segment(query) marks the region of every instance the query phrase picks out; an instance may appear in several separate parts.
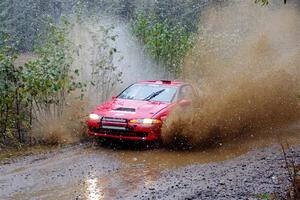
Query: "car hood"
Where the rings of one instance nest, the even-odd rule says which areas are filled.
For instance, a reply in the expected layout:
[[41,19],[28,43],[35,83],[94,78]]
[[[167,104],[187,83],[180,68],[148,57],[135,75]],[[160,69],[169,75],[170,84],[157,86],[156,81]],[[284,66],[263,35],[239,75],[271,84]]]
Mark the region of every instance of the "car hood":
[[141,118],[150,118],[152,117],[163,109],[170,105],[172,103],[162,102],[157,102],[147,101],[137,100],[119,99],[115,99],[110,101],[109,101],[99,105],[93,113],[95,113],[105,117],[122,118],[126,119]]

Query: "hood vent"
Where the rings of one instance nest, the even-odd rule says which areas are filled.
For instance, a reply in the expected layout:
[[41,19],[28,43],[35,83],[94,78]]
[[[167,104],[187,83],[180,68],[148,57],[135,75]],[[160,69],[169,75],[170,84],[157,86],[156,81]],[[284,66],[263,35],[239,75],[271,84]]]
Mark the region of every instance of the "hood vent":
[[131,112],[135,112],[135,109],[133,108],[120,107],[115,110],[120,111]]

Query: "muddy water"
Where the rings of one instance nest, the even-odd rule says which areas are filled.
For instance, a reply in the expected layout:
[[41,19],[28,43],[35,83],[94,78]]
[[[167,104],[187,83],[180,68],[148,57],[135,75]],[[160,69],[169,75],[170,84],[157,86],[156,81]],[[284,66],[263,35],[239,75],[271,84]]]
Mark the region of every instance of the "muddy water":
[[231,141],[227,141],[214,148],[205,150],[181,151],[172,151],[164,148],[151,150],[117,150],[115,151],[108,149],[99,148],[95,151],[106,151],[120,161],[128,166],[116,172],[103,177],[97,177],[86,179],[85,182],[84,195],[86,199],[103,199],[126,198],[127,195],[137,193],[142,188],[151,188],[151,185],[160,178],[161,173],[166,169],[171,170],[181,167],[193,164],[201,164],[226,160],[235,158],[248,152],[253,149],[270,146],[279,142],[293,144],[300,144],[300,122],[286,127],[282,127],[275,130],[267,130],[255,133],[249,136],[242,136]]
[[159,149],[144,151],[118,151],[113,153],[117,158],[123,162],[128,163],[134,165],[141,165],[146,166],[150,168],[157,169],[155,168],[162,169],[168,168],[179,167],[194,164],[200,164],[212,162],[216,162],[234,158],[243,154],[254,148],[260,148],[264,147],[281,142],[284,143],[288,142],[290,144],[300,144],[300,123],[296,123],[289,126],[279,128],[275,130],[266,130],[258,132],[248,135],[238,137],[218,144],[219,145],[211,148],[212,149],[199,150],[195,149],[191,151],[174,151],[163,148]]
[[114,150],[110,148],[101,146],[76,146],[75,148],[67,149],[55,154],[43,154],[37,157],[33,156],[26,157],[18,162],[8,165],[0,166],[0,199],[88,199],[92,200],[109,199],[127,199],[137,194],[143,189],[151,190],[153,184],[157,182],[166,169],[170,171],[193,164],[200,164],[213,162],[217,162],[229,159],[239,159],[237,157],[246,153],[253,149],[269,146],[279,141],[283,138],[291,144],[300,144],[300,122],[295,124],[277,129],[258,132],[249,136],[242,136],[233,140],[220,143],[217,147],[204,150],[182,151],[173,151],[163,148],[140,150],[134,150],[122,149]]

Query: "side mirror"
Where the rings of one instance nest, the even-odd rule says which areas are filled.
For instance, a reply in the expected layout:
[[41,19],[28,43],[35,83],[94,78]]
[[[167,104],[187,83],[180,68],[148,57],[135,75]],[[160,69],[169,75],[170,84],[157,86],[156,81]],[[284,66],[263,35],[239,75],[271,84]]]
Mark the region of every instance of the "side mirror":
[[183,99],[181,100],[180,100],[178,104],[181,106],[187,106],[191,105],[192,101],[191,103],[191,100]]
[[112,96],[112,100],[116,99],[118,97],[116,96]]

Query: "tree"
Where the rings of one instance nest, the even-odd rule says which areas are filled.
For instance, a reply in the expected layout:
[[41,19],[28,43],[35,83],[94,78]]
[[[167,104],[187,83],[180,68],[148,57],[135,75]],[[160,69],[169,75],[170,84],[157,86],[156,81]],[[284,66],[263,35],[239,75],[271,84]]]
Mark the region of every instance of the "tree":
[[145,45],[145,49],[157,62],[157,63],[161,65],[165,71],[166,75],[170,78],[176,77],[180,74],[181,70],[181,66],[184,57],[189,49],[191,48],[193,39],[192,34],[181,25],[180,23],[174,24],[167,19],[162,21],[155,15],[149,16],[151,17],[146,17],[144,13],[138,13],[132,23],[132,28],[133,32],[141,42]]
[[33,121],[43,124],[45,119],[56,119],[61,116],[66,106],[66,97],[68,93],[78,89],[82,91],[86,85],[75,80],[75,75],[78,75],[78,70],[73,71],[69,68],[72,61],[70,50],[70,44],[66,38],[69,23],[63,20],[65,26],[59,27],[50,22],[47,27],[47,34],[43,36],[44,43],[36,48],[35,52],[39,58],[28,62],[23,66],[15,66],[14,61],[16,58],[14,51],[9,42],[9,37],[5,37],[4,44],[0,49],[0,93],[1,97],[0,102],[0,143],[6,144],[17,139],[20,142],[25,142]]
[[0,47],[4,45],[5,45],[4,42],[5,41],[4,37],[5,37],[10,33],[13,31],[13,22],[14,24],[13,15],[13,1],[11,0],[2,0],[4,1],[0,2]]
[[96,96],[98,102],[103,102],[109,98],[113,92],[117,85],[117,84],[122,82],[121,78],[122,76],[122,72],[118,70],[118,66],[115,65],[114,60],[115,54],[118,50],[113,46],[118,36],[113,34],[113,27],[106,28],[102,26],[99,30],[103,36],[101,38],[97,37],[96,33],[94,33],[93,37],[93,42],[95,47],[94,52],[90,52],[96,56],[92,61],[92,66],[91,83],[95,90]]
[[4,32],[10,35],[12,45],[16,46],[19,50],[24,51],[31,51],[35,45],[40,45],[43,41],[39,40],[39,35],[43,34],[47,25],[48,18],[52,16],[58,21],[62,11],[61,4],[61,0],[50,1],[52,0],[25,0],[21,1],[13,0],[2,0],[0,3],[0,32]]
[[[17,85],[18,79],[18,70],[14,66],[14,61],[16,57],[15,55],[11,54],[11,48],[8,44],[8,39],[4,39],[4,44],[0,50],[0,93],[1,97],[0,102],[0,131],[2,138],[2,143],[7,143],[7,138],[13,138],[13,135],[16,122],[16,116],[15,101],[18,95],[18,89]],[[21,135],[19,135],[19,139],[22,139]]]
[[120,0],[119,5],[120,5],[118,10],[117,13],[117,14],[123,18],[125,18],[127,20],[131,19],[133,17],[134,13],[135,5],[134,7],[134,2],[131,0]]

